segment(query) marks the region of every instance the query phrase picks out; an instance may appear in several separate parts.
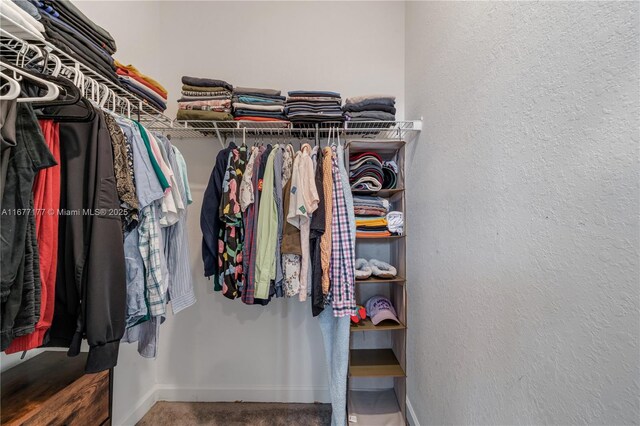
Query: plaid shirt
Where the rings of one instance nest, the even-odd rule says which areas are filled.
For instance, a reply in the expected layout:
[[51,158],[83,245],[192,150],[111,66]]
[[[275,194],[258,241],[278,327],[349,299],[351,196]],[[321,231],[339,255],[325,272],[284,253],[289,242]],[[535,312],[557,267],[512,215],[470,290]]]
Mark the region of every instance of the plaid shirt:
[[162,272],[162,249],[159,231],[160,227],[156,215],[156,205],[153,203],[140,210],[139,235],[139,247],[145,268],[145,283],[147,294],[150,316],[156,316],[165,315],[166,310],[165,305],[165,299],[166,289],[163,285]]
[[333,190],[332,199],[332,221],[331,225],[332,245],[330,269],[331,285],[331,301],[335,317],[340,317],[354,315],[356,310],[354,283],[355,279],[355,249],[343,187],[341,175],[334,146],[332,160]]

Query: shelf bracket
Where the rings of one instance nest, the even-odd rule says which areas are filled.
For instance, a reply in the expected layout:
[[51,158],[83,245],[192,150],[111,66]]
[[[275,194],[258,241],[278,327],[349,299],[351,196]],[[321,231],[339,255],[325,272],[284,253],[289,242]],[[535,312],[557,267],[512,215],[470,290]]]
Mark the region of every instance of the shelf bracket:
[[225,149],[225,144],[220,133],[218,126],[216,122],[213,122],[216,133],[217,136],[221,146],[221,149]]

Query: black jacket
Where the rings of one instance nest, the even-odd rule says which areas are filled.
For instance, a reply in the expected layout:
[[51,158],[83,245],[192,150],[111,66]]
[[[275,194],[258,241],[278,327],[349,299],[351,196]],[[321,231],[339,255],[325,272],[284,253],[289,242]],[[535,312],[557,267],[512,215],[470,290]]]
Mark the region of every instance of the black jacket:
[[200,224],[203,236],[202,243],[202,252],[204,267],[204,276],[209,277],[214,276],[214,285],[217,290],[221,289],[222,283],[219,283],[217,254],[218,250],[218,240],[221,223],[219,217],[219,209],[222,193],[222,184],[230,151],[237,146],[232,142],[228,147],[220,151],[217,155],[214,167],[211,173],[208,184],[203,196],[203,202],[201,211]]
[[[69,356],[78,355],[83,336],[87,339],[90,348],[85,372],[91,373],[108,369],[116,366],[120,340],[125,330],[126,288],[125,261],[120,218],[118,214],[119,204],[116,186],[110,135],[102,112],[96,111],[94,119],[87,123],[69,122],[60,122],[61,172],[61,208],[66,209],[74,214],[61,215],[59,219],[59,241],[55,308],[48,346],[69,346]],[[75,214],[84,209],[85,213]],[[76,108],[72,106],[59,109]]]

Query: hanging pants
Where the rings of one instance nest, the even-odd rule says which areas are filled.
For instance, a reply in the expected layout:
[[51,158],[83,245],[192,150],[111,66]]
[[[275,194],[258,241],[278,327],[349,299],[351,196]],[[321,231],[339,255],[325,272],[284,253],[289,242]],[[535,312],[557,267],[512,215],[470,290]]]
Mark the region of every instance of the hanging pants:
[[350,316],[334,317],[333,310],[328,304],[323,311],[319,314],[318,318],[323,337],[328,369],[328,374],[329,390],[332,407],[332,426],[346,426],[347,392],[347,381],[349,350],[350,320]]

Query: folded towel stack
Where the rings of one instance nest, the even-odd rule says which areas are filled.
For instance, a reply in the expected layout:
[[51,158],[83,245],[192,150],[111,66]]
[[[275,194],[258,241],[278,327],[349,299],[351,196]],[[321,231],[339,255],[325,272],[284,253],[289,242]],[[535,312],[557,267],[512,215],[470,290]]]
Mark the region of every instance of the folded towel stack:
[[395,121],[395,115],[396,111],[395,104],[395,96],[373,95],[348,98],[343,108],[346,120],[352,122],[375,121]]
[[339,93],[326,91],[292,91],[288,93],[285,108],[285,113],[290,121],[294,123],[299,123],[312,122],[312,123],[337,121],[340,122],[344,120],[341,107],[342,100]]
[[232,120],[231,109],[231,98],[233,86],[227,82],[222,80],[182,76],[182,97],[178,100],[179,108],[177,115],[177,120]]
[[280,90],[253,88],[236,87],[233,91],[233,113],[235,120],[252,121],[286,121],[286,117],[284,114],[285,97],[281,96]]
[[117,68],[116,71],[121,84],[129,90],[137,94],[161,111],[165,111],[167,107],[167,91],[162,85],[152,78],[145,75],[132,65],[123,65],[116,60],[115,64]]

